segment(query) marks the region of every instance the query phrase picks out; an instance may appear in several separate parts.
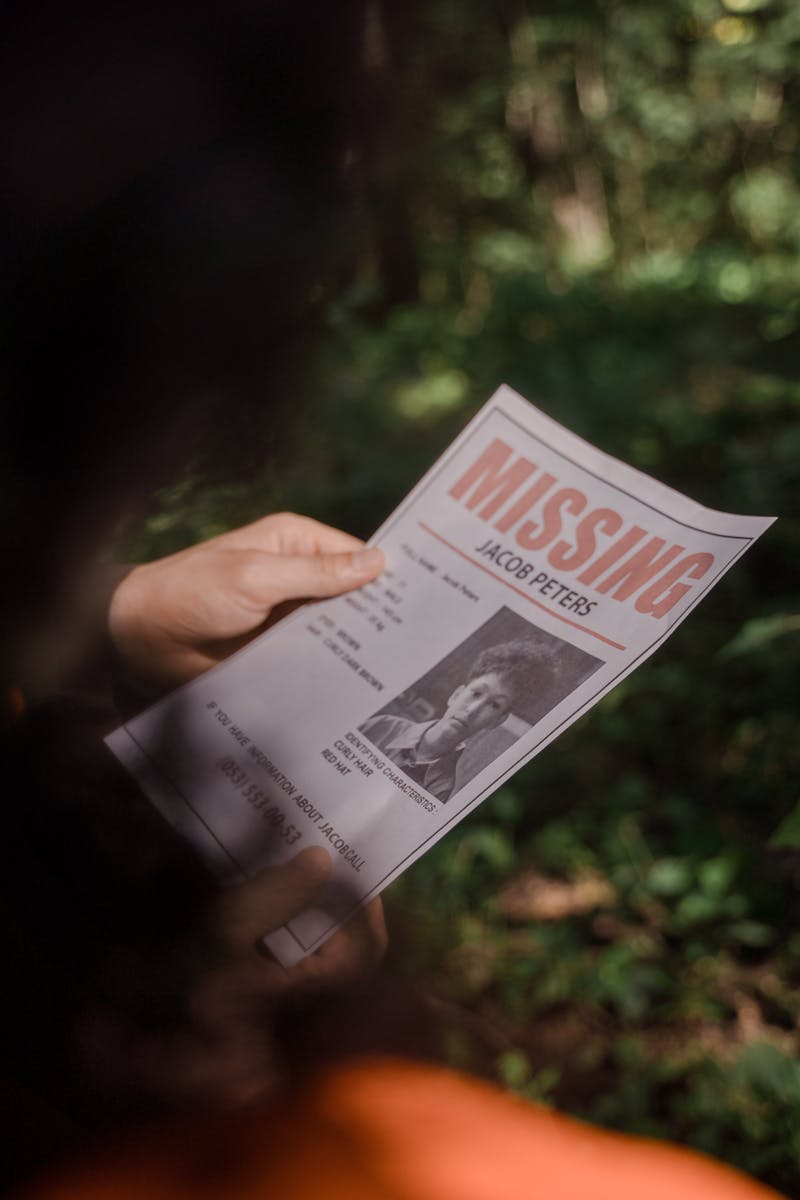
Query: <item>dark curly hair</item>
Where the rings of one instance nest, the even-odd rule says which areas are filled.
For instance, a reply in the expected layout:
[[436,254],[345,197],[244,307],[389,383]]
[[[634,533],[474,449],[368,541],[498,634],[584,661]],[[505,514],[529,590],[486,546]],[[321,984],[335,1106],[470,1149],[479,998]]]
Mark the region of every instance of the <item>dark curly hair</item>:
[[490,673],[500,674],[512,690],[513,704],[518,703],[535,684],[538,690],[551,687],[555,682],[559,671],[554,647],[542,639],[520,638],[488,647],[480,653],[473,664],[466,682]]

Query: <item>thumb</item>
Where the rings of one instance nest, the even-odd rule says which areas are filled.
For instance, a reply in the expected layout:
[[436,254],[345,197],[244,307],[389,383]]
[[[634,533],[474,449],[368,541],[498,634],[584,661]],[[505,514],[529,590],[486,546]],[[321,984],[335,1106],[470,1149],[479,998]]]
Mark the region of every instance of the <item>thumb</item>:
[[329,878],[331,867],[330,857],[323,848],[311,845],[284,864],[264,870],[251,879],[222,893],[217,904],[216,925],[226,945],[233,950],[251,949],[262,936],[278,928],[309,907]]
[[386,564],[383,553],[378,547],[365,547],[356,551],[336,554],[288,555],[257,553],[248,556],[244,587],[250,599],[265,607],[270,607],[283,601],[333,596],[361,586],[377,576]]

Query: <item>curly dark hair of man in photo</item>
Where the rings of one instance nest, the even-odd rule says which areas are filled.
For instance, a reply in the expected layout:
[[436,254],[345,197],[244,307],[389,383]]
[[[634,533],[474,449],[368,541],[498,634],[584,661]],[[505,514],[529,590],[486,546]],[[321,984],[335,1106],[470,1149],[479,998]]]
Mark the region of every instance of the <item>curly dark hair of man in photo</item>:
[[511,706],[512,710],[534,686],[539,691],[552,686],[557,675],[557,658],[552,646],[526,639],[516,639],[489,647],[482,651],[475,660],[468,677],[467,682],[489,674],[496,674],[501,676],[512,697]]

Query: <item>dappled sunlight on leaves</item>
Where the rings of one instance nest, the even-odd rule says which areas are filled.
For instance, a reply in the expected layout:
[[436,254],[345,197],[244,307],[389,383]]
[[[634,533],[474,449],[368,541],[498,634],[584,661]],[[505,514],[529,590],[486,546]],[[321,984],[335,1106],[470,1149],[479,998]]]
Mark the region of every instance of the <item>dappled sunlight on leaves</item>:
[[595,872],[584,872],[571,881],[564,881],[543,875],[533,870],[529,870],[512,879],[499,893],[496,899],[497,910],[508,920],[518,922],[541,920],[560,920],[566,917],[585,914],[597,908],[612,905],[616,899],[616,893],[612,884]]

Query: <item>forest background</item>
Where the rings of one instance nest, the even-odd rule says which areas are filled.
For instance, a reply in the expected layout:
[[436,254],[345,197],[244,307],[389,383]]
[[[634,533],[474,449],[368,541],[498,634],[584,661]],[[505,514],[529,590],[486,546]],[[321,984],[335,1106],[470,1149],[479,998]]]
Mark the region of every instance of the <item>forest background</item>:
[[438,1014],[448,1060],[594,1121],[635,1132],[669,1137],[721,1156],[796,1196],[800,1174],[800,740],[797,721],[800,405],[800,7],[792,0],[574,0],[496,3],[454,0],[403,5],[369,5],[364,48],[377,99],[392,93],[393,127],[369,146],[374,170],[353,188],[359,235],[349,271],[316,297],[325,334],[299,404],[293,450],[282,464],[221,484],[195,472],[161,496],[135,549],[140,557],[158,556],[276,509],[295,509],[367,537],[501,381],[509,383],[580,435],[710,507],[781,519],[656,655],[409,871],[387,895],[398,969],[414,975]]

